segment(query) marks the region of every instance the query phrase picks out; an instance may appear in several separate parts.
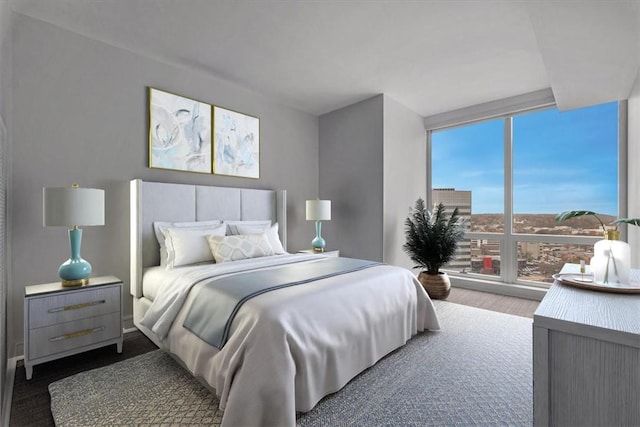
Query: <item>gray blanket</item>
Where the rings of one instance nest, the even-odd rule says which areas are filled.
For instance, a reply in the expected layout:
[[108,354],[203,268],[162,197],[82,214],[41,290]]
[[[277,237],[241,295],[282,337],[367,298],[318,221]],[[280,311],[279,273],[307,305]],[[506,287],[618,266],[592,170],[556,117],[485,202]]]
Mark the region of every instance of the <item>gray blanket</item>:
[[368,268],[381,264],[377,262],[347,258],[324,258],[318,262],[308,263],[295,263],[262,270],[246,272],[211,279],[200,288],[199,292],[184,321],[183,326],[209,344],[221,349],[227,341],[231,325],[236,313],[246,301],[263,293],[283,288],[307,283]]

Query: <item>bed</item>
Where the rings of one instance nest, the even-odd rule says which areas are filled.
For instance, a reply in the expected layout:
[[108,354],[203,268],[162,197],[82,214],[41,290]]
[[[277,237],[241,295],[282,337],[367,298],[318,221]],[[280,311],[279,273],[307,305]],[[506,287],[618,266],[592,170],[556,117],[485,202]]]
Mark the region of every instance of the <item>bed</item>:
[[[131,270],[130,287],[133,298],[134,324],[157,345],[169,353],[220,398],[220,408],[224,409],[223,426],[260,425],[295,426],[296,412],[308,412],[326,395],[337,391],[354,377],[421,331],[439,329],[438,319],[428,296],[411,272],[401,268],[359,260],[337,259],[315,255],[286,253],[286,192],[151,182],[131,180]],[[273,230],[282,247],[278,253],[226,262],[187,264],[168,269],[161,265],[160,248],[153,223],[203,223],[220,221],[228,235],[232,223],[242,232],[244,224],[270,223],[270,233],[261,233],[259,239],[273,239]],[[226,283],[233,290],[240,286],[261,286],[267,277],[275,283],[283,277],[290,279],[274,290],[257,293],[233,308],[233,316],[223,329],[214,327],[212,342],[210,312],[224,312],[224,305],[205,311],[225,298],[204,299],[211,288]],[[213,244],[233,237],[206,237]],[[312,279],[296,276],[316,270]],[[237,239],[247,238],[244,233],[238,233]]]

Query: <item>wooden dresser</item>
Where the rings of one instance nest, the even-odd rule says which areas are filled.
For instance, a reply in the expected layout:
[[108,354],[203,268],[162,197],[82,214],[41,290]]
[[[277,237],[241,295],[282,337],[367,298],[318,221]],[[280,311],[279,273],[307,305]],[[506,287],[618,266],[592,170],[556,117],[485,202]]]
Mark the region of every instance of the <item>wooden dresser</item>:
[[617,294],[578,289],[555,282],[552,286],[534,314],[533,331],[533,368],[534,426],[585,426],[640,425],[640,340],[640,294]]

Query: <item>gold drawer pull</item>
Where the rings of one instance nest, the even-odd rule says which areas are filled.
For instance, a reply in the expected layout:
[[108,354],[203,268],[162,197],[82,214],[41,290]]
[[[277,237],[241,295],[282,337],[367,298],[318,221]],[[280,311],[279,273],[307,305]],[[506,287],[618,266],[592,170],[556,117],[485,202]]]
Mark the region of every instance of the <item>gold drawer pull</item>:
[[92,329],[88,329],[70,333],[62,335],[55,337],[49,338],[50,343],[51,342],[55,342],[67,339],[75,338],[91,334],[91,333],[103,331],[105,328],[104,326],[100,326]]
[[84,303],[72,305],[61,307],[53,308],[48,310],[48,313],[55,313],[63,311],[74,310],[85,308],[106,303],[106,300],[98,300],[100,301],[95,301]]

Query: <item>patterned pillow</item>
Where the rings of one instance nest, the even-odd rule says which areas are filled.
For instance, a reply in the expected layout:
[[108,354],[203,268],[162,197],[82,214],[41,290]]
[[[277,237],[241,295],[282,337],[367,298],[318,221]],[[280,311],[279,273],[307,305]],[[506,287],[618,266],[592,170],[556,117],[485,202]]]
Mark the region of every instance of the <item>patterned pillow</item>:
[[213,256],[217,263],[274,255],[274,251],[269,243],[266,233],[259,234],[224,236],[225,237],[209,235],[207,238]]

